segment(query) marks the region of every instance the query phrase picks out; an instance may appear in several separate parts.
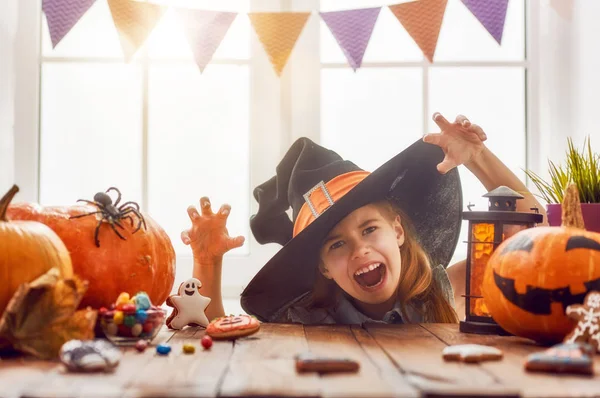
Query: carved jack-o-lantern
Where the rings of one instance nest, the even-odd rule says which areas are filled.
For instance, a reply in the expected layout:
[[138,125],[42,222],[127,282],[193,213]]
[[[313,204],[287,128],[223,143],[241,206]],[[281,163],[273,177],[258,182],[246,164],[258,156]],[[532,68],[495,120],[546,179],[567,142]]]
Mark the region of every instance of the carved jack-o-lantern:
[[505,241],[499,246],[490,259],[484,276],[483,291],[487,307],[494,320],[504,329],[511,333],[545,343],[560,342],[574,328],[574,322],[565,315],[566,307],[571,304],[582,303],[587,292],[591,290],[600,290],[600,234],[584,230],[575,186],[570,186],[563,207],[563,227],[539,227],[521,231]]

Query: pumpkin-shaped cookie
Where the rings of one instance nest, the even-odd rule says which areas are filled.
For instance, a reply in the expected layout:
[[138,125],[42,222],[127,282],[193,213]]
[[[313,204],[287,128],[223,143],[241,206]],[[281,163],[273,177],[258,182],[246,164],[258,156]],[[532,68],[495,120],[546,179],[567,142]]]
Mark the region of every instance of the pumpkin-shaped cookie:
[[206,334],[210,336],[214,339],[233,339],[250,335],[257,332],[260,327],[260,322],[254,317],[247,315],[241,315],[235,316],[231,315],[231,316],[220,317],[212,321],[211,322],[206,329]]

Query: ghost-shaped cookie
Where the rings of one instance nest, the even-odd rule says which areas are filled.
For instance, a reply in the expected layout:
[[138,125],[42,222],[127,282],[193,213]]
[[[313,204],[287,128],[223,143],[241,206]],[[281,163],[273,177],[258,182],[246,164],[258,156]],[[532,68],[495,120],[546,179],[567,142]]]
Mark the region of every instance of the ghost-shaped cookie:
[[198,290],[202,285],[200,281],[195,278],[191,278],[180,284],[178,295],[172,295],[167,299],[166,304],[174,309],[166,321],[167,326],[172,329],[181,329],[187,325],[194,326],[201,326],[206,327],[209,323],[204,311],[210,303],[211,299],[200,294]]

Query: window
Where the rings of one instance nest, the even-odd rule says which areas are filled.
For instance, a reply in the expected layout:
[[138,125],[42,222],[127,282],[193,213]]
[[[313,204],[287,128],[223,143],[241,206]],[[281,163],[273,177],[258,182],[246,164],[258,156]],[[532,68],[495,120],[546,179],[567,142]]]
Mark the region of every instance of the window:
[[[355,73],[347,65],[346,59],[324,22],[321,22],[321,141],[326,145],[337,148],[341,154],[368,170],[372,170],[424,134],[439,131],[431,117],[437,110],[450,119],[461,113],[483,127],[488,136],[487,146],[523,180],[525,175],[522,169],[526,168],[526,89],[528,65],[525,55],[525,1],[509,1],[502,45],[498,45],[460,0],[449,0],[441,29],[433,65],[426,62],[417,46],[387,7],[382,8],[364,57],[362,67]],[[473,202],[478,210],[487,210],[487,202],[481,197],[486,191],[469,171],[460,166],[464,205]],[[354,0],[344,3],[345,8],[370,7],[391,4],[376,0]],[[463,221],[463,228],[454,260],[466,259],[466,231],[467,223]],[[334,0],[321,0],[321,10],[340,10],[339,2]]]
[[[113,185],[121,189],[124,199],[138,202],[168,233],[177,252],[177,281],[189,278],[192,268],[191,250],[181,242],[180,232],[191,225],[185,208],[197,204],[201,196],[210,196],[215,211],[226,201],[233,208],[227,227],[232,234],[250,236],[248,221],[251,211],[251,179],[267,179],[250,168],[251,56],[250,23],[245,13],[250,10],[250,0],[207,1],[181,0],[164,3],[173,6],[240,12],[208,66],[201,74],[172,8],[167,11],[132,62],[124,63],[120,45],[107,2],[98,0],[57,47],[52,49],[45,17],[43,22],[40,119],[40,158],[39,201],[45,205],[70,204],[82,197],[89,198]],[[228,253],[224,270],[225,294],[236,295],[269,254],[260,257],[261,247],[252,250],[254,267],[245,266],[254,242]],[[262,138],[254,137],[259,146]]]
[[[266,260],[279,248],[275,245],[259,246],[252,238],[247,221],[256,210],[251,188],[271,177],[281,156],[296,137],[308,136],[370,171],[425,133],[437,131],[430,115],[437,110],[450,117],[462,112],[487,130],[489,147],[521,177],[526,163],[526,108],[529,62],[525,57],[525,0],[510,1],[501,48],[459,0],[449,0],[433,65],[429,63],[387,7],[382,8],[361,68],[353,72],[339,47],[317,12],[394,4],[380,0],[347,0],[342,7],[336,0],[289,0],[277,2],[266,0],[164,0],[165,5],[239,12],[211,63],[201,75],[172,10],[168,10],[132,63],[126,65],[106,1],[98,0],[54,51],[51,47],[45,18],[41,17],[42,34],[39,139],[31,148],[33,152],[39,143],[39,173],[38,200],[44,204],[69,204],[114,185],[120,188],[125,199],[137,201],[168,232],[177,251],[178,282],[191,275],[191,252],[180,241],[179,233],[190,225],[185,208],[204,195],[210,196],[214,208],[227,201],[233,207],[228,226],[231,235],[245,235],[246,245],[227,254],[223,268],[224,296],[235,297]],[[275,74],[245,14],[249,11],[313,11],[280,78]],[[465,206],[469,201],[484,209],[483,187],[462,169]],[[466,244],[459,243],[456,260],[466,257]],[[31,161],[22,153],[20,163]]]

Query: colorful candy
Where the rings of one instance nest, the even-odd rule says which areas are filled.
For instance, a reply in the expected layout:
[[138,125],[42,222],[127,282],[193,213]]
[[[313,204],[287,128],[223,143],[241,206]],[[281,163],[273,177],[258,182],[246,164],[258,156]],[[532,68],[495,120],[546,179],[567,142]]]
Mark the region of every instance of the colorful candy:
[[112,337],[119,338],[142,339],[150,340],[154,337],[159,329],[164,325],[165,313],[161,308],[152,305],[148,296],[145,292],[140,292],[131,298],[128,293],[124,292],[120,294],[115,303],[110,306],[110,309],[102,308],[99,311],[100,318],[105,334],[110,338]]
[[207,335],[206,335],[202,337],[201,342],[201,343],[205,350],[206,349],[210,349],[213,343],[213,341],[211,337]]
[[155,326],[151,321],[148,321],[143,324],[143,331],[147,333],[149,333],[153,330]]
[[187,344],[183,344],[183,352],[187,354],[191,354],[195,353],[195,347],[193,344],[185,343]]
[[135,304],[127,303],[128,304],[124,304],[121,309],[123,310],[121,311],[128,313],[135,312],[136,308]]
[[143,326],[138,323],[136,324],[134,324],[131,328],[131,333],[133,337],[137,337],[140,336],[143,330]]
[[151,308],[151,303],[147,293],[143,292],[139,292],[135,297],[135,304],[137,309],[140,310],[146,310],[150,308]]
[[118,330],[118,326],[114,323],[109,323],[106,327],[105,332],[109,335],[113,336],[117,334]]
[[138,352],[144,352],[145,350],[148,346],[148,342],[145,340],[144,340],[141,339],[136,342],[135,347]]
[[146,310],[142,309],[138,309],[135,316],[138,321],[143,324],[146,320],[147,318],[147,314]]
[[113,316],[113,320],[115,324],[119,325],[123,323],[124,319],[124,315],[122,311],[116,310]]
[[169,345],[165,344],[158,344],[156,348],[156,352],[160,355],[167,355],[170,353],[171,349],[171,348]]
[[134,315],[127,315],[124,317],[123,324],[131,328],[132,327],[136,324],[136,319]]
[[130,297],[129,293],[126,292],[122,292],[118,297],[115,304],[117,305],[121,304],[125,304],[129,302],[130,298]]

